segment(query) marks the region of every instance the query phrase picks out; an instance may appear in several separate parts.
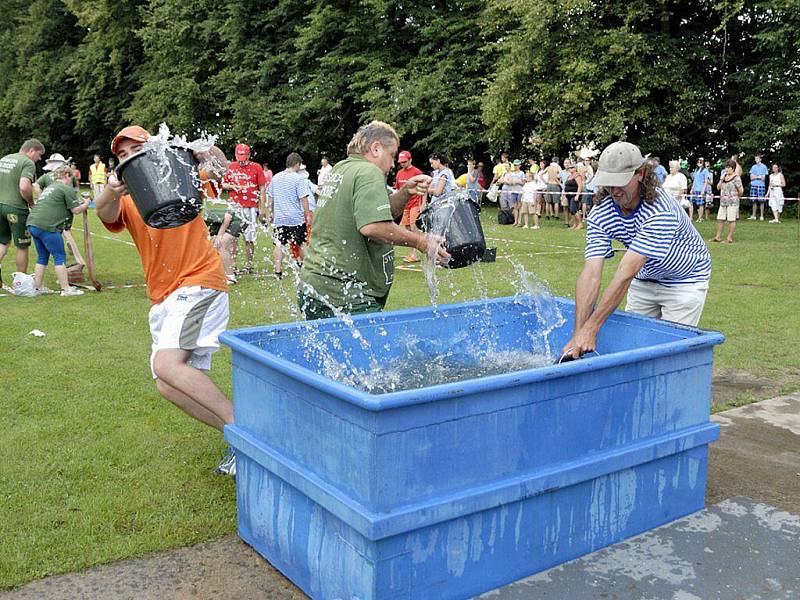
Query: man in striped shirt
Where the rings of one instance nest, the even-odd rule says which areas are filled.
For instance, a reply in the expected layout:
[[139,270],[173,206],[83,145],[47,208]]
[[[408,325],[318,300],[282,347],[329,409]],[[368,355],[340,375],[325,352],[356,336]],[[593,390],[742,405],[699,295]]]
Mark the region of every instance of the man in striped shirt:
[[302,265],[305,255],[305,245],[307,237],[307,227],[311,219],[309,204],[308,182],[299,172],[302,165],[302,158],[298,153],[292,152],[287,157],[285,170],[273,176],[269,186],[267,195],[268,207],[274,229],[273,237],[275,246],[274,253],[274,273],[277,278],[282,278],[282,269],[283,247],[294,243],[299,249],[299,261]]
[[[587,220],[587,239],[585,251],[585,265],[577,281],[574,334],[563,350],[576,358],[595,349],[597,332],[628,292],[626,311],[694,326],[699,322],[707,293],[711,270],[710,254],[703,240],[675,199],[660,187],[654,164],[643,157],[638,147],[626,142],[616,142],[605,149],[600,158],[598,171],[594,179],[598,189],[604,188],[605,197],[591,211]],[[612,280],[596,306],[605,258],[613,258],[612,239],[622,242],[627,249]]]

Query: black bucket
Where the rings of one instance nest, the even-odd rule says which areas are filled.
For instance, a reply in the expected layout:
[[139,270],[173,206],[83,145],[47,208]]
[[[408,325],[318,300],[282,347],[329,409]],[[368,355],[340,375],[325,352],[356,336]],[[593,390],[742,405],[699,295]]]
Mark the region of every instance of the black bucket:
[[197,163],[192,152],[184,148],[172,147],[165,153],[165,162],[159,161],[155,150],[149,149],[131,156],[121,163],[116,169],[117,177],[125,183],[143,219],[148,226],[160,229],[167,229],[180,226],[196,218],[202,210],[202,199],[197,183]]
[[452,257],[447,268],[459,268],[469,265],[482,259],[486,250],[486,244],[480,221],[480,209],[477,203],[470,198],[466,191],[458,191],[449,193],[428,205],[420,215],[420,228],[427,232],[437,233],[442,232],[445,238],[445,247]]

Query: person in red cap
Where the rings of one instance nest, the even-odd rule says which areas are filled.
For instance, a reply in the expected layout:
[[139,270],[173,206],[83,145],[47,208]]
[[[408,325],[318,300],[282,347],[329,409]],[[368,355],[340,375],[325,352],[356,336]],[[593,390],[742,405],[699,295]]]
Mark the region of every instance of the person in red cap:
[[241,143],[235,146],[235,160],[229,164],[228,169],[223,178],[222,188],[228,190],[230,201],[236,204],[238,213],[247,225],[244,232],[246,255],[246,260],[243,271],[249,274],[252,270],[258,219],[258,206],[264,203],[266,184],[265,174],[260,164],[250,161],[250,148],[247,144]]
[[[127,190],[126,185],[112,174],[103,192],[95,199],[96,213],[107,229],[115,233],[127,229],[140,255],[148,294],[152,304],[149,314],[149,324],[152,337],[151,370],[159,393],[189,415],[220,431],[234,420],[232,403],[205,373],[211,367],[211,355],[219,349],[218,335],[227,328],[229,309],[226,279],[219,253],[212,245],[202,215],[183,225],[169,229],[156,229],[146,225]],[[140,126],[130,126],[121,130],[112,140],[111,151],[122,161],[141,151],[150,134]],[[230,448],[217,468],[217,473],[235,475],[235,457]],[[204,160],[206,153],[194,153],[199,160]]]
[[[401,167],[398,171],[395,178],[395,190],[401,190],[411,178],[422,174],[422,171],[412,164],[412,156],[409,151],[403,150],[398,155],[398,162]],[[405,206],[401,220],[400,225],[413,232],[418,233],[416,222],[419,216],[422,196],[418,195],[412,195]],[[412,247],[410,253],[404,258],[404,262],[419,262],[419,257],[416,248]]]

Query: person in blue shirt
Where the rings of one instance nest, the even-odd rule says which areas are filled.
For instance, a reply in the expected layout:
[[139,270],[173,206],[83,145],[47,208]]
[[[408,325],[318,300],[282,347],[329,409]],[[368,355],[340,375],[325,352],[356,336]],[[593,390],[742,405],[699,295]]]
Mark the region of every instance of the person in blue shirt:
[[661,183],[662,185],[668,173],[664,166],[660,162],[660,157],[650,157],[655,166],[655,172],[659,180],[660,185]]
[[692,185],[690,197],[691,203],[689,210],[689,218],[692,219],[695,206],[698,214],[697,222],[703,221],[705,202],[705,194],[708,183],[709,173],[705,166],[705,162],[703,158],[698,158],[696,168],[692,174]]
[[765,204],[767,200],[766,195],[766,181],[768,174],[768,168],[761,162],[762,158],[759,154],[754,157],[755,163],[750,170],[750,188],[749,193],[752,203],[752,213],[748,220],[756,220],[757,216],[757,212],[760,212],[760,220],[764,221]]
[[[574,333],[561,352],[576,357],[596,349],[596,337],[601,327],[627,294],[626,311],[694,326],[699,322],[706,298],[711,272],[711,260],[706,244],[676,200],[660,186],[652,163],[643,157],[639,148],[627,142],[614,142],[602,152],[594,181],[599,192],[595,197],[595,205],[588,217],[584,267],[576,283]],[[612,279],[601,297],[600,292],[604,262],[615,255],[611,240],[621,241],[627,249]]]

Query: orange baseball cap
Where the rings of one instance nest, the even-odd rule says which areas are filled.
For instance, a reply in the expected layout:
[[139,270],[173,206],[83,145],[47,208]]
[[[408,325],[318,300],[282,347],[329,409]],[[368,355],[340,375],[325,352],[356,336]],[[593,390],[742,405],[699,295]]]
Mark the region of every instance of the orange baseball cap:
[[143,128],[137,125],[132,125],[124,128],[112,139],[111,148],[112,153],[116,154],[119,143],[124,139],[130,139],[139,142],[144,142],[148,139],[150,134]]

